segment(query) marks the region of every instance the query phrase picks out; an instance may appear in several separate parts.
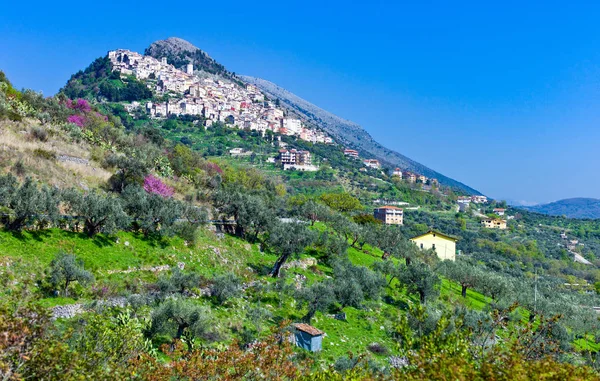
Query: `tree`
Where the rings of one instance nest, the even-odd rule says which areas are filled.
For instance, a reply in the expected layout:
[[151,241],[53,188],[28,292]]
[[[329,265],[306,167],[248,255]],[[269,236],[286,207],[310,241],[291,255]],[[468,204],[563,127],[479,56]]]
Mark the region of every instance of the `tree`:
[[463,261],[442,261],[438,271],[448,278],[457,282],[461,285],[461,294],[463,298],[466,298],[467,289],[478,285],[484,277],[480,269]]
[[145,177],[150,169],[150,165],[139,157],[135,152],[128,155],[112,155],[107,158],[107,164],[117,168],[116,172],[109,180],[112,190],[117,192],[122,193],[129,184],[142,184]]
[[169,293],[173,292],[177,292],[181,294],[190,289],[198,286],[200,281],[202,277],[198,274],[194,272],[185,273],[177,267],[174,267],[170,277],[162,277],[158,279],[157,285],[159,289],[163,292]]
[[311,222],[312,227],[316,221],[322,221],[327,218],[330,214],[330,210],[325,206],[313,200],[308,200],[300,206],[298,211],[300,216],[309,219]]
[[380,275],[369,269],[363,266],[355,266],[348,260],[341,260],[334,264],[334,278],[332,286],[334,292],[337,300],[343,307],[348,306],[359,308],[365,298],[373,299],[377,299],[381,293],[381,289],[385,284],[385,280]]
[[83,261],[76,258],[73,254],[69,254],[61,251],[50,264],[50,268],[49,279],[51,284],[56,287],[62,287],[65,296],[68,296],[68,288],[71,283],[78,282],[83,285],[91,282],[95,279],[92,274],[84,269]]
[[181,203],[176,200],[145,192],[139,185],[128,185],[123,193],[123,198],[125,201],[125,209],[133,221],[133,230],[140,229],[146,237],[153,234],[164,235],[168,235],[172,233],[172,229],[179,218],[183,210]]
[[218,276],[213,279],[213,283],[211,287],[211,295],[216,298],[219,303],[222,304],[226,302],[229,299],[241,296],[242,292],[242,285],[241,281],[234,273],[228,273],[223,275]]
[[161,334],[165,334],[180,340],[185,333],[190,339],[197,338],[209,339],[211,336],[211,317],[208,310],[204,307],[199,306],[190,301],[186,301],[179,299],[168,299],[152,312],[151,319],[151,324],[149,331],[151,335]]
[[403,267],[399,274],[399,279],[402,284],[404,284],[409,293],[418,293],[421,303],[425,303],[428,298],[435,296],[439,293],[438,287],[441,282],[438,276],[431,270],[427,264],[421,262],[417,262]]
[[330,193],[326,194],[323,194],[320,198],[324,203],[332,209],[343,213],[347,213],[352,211],[359,210],[363,208],[359,200],[347,193]]
[[104,194],[94,191],[82,194],[72,188],[64,193],[64,198],[67,203],[68,211],[73,214],[75,218],[81,218],[84,222],[84,231],[90,238],[100,233],[105,233],[110,234],[117,230],[127,226],[129,222],[129,218],[125,213],[122,208],[120,200],[113,196]]
[[262,197],[237,190],[228,188],[219,192],[216,196],[216,203],[222,216],[226,218],[232,217],[235,221],[235,235],[242,237],[248,237],[251,241],[255,241],[261,233],[269,230],[277,218],[274,212],[270,206]]
[[305,321],[309,324],[317,311],[326,312],[331,305],[336,302],[335,295],[331,286],[328,282],[317,282],[310,286],[302,288],[296,292],[296,297],[299,307],[306,305],[307,308],[307,312],[303,319]]
[[270,232],[268,240],[269,244],[279,255],[271,273],[273,277],[278,277],[282,265],[291,257],[295,255],[299,255],[304,249],[315,241],[316,237],[316,233],[308,229],[301,223],[294,223],[279,223],[274,226]]
[[24,182],[19,186],[17,180],[12,175],[2,176],[0,183],[0,203],[11,210],[12,218],[5,218],[6,227],[11,230],[19,231],[37,221],[43,220],[49,222],[56,220],[58,213],[58,205],[59,199],[55,193],[45,186],[40,189],[31,178],[26,178]]

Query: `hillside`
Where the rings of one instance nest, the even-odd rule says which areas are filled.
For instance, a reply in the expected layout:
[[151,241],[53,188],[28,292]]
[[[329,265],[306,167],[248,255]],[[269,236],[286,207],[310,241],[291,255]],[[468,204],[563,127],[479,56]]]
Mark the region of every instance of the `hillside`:
[[543,204],[531,206],[524,206],[520,208],[539,213],[555,216],[565,216],[569,218],[590,219],[600,219],[600,200],[591,198],[572,198],[570,199],[565,199],[546,204]]
[[265,92],[269,97],[281,100],[285,106],[297,113],[305,120],[318,126],[333,136],[341,143],[358,150],[366,156],[375,158],[391,167],[400,167],[438,179],[440,183],[460,190],[466,193],[480,195],[478,191],[460,182],[443,175],[401,154],[390,149],[375,141],[365,129],[356,123],[346,120],[323,109],[305,100],[273,83],[263,79],[243,75],[239,77],[244,81],[255,85]]
[[[349,157],[318,130],[311,129],[313,139],[268,129],[286,114],[251,88],[209,76],[196,77],[154,58],[120,49],[78,74],[55,98],[15,89],[0,71],[0,339],[0,379],[130,379],[156,381],[180,379],[366,380],[495,379],[599,379],[597,358],[600,324],[592,307],[600,305],[600,220],[567,219],[507,208],[506,204],[466,197],[471,204],[460,211],[457,195],[436,183],[411,182]],[[145,97],[138,85],[152,92],[152,105],[179,110],[168,115],[146,110],[144,101],[112,100],[96,86],[98,77],[104,89],[116,88],[115,96]],[[290,169],[281,164],[281,150],[311,157],[313,170]],[[500,207],[505,211],[507,229],[487,229],[479,217],[494,215]],[[193,114],[183,112],[200,100],[216,114]],[[383,224],[378,206],[394,212],[396,224]],[[434,243],[428,248],[411,239],[425,235]],[[246,119],[255,129],[231,121],[233,115]],[[87,99],[69,99],[70,90],[78,90]],[[586,258],[587,265],[574,261],[575,256]],[[189,96],[189,88],[204,96]]]

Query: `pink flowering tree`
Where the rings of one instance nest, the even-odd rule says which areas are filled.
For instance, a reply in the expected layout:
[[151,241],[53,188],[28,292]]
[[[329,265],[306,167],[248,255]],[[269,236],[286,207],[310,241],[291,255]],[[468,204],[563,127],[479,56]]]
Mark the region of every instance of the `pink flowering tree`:
[[67,118],[67,122],[70,123],[74,124],[80,127],[83,127],[85,123],[86,119],[85,116],[76,114],[75,115],[71,115]]
[[78,100],[73,100],[69,102],[67,102],[67,107],[74,110],[78,111],[82,113],[86,113],[91,111],[91,107],[88,101],[84,99],[76,99]]
[[145,191],[152,194],[156,194],[165,198],[170,197],[174,194],[174,190],[170,187],[164,183],[158,178],[152,175],[148,175],[144,180],[144,187],[143,185]]

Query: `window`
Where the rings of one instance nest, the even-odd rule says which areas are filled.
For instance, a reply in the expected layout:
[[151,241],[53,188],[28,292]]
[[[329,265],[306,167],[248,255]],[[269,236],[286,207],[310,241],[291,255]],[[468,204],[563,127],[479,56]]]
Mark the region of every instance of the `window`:
[[436,245],[434,244],[432,244],[432,249],[435,250],[436,250]]
[[421,243],[420,246],[421,249],[423,249],[423,243]]

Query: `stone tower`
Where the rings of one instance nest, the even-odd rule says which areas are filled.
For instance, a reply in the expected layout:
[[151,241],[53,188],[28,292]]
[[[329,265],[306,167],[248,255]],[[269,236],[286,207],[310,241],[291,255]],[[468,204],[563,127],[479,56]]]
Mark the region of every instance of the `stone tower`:
[[193,75],[193,65],[192,63],[188,63],[186,69],[187,74]]

